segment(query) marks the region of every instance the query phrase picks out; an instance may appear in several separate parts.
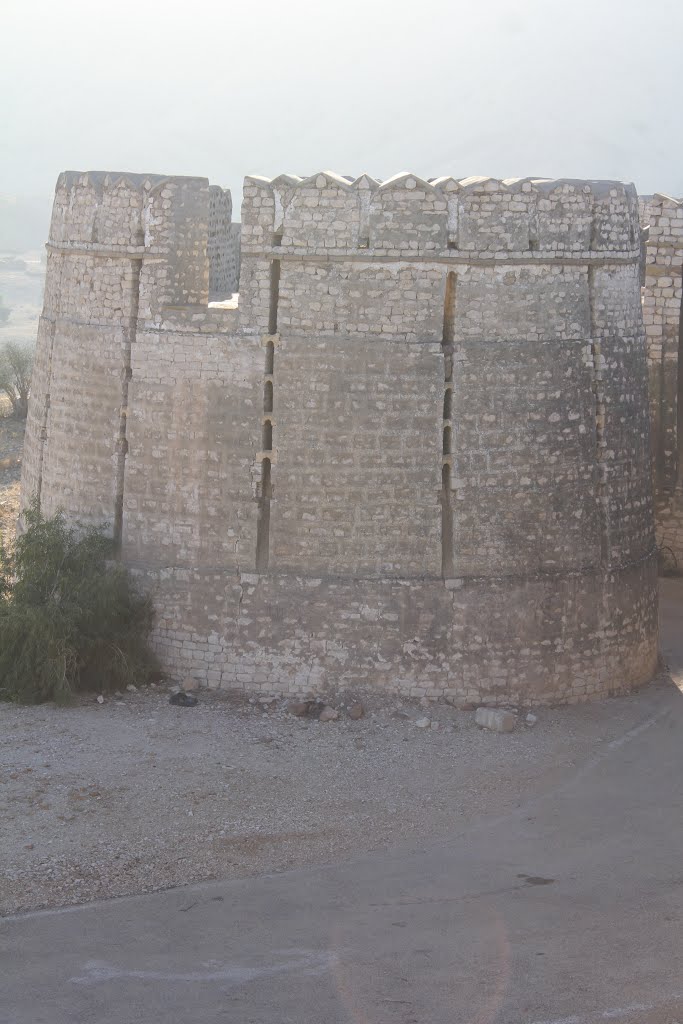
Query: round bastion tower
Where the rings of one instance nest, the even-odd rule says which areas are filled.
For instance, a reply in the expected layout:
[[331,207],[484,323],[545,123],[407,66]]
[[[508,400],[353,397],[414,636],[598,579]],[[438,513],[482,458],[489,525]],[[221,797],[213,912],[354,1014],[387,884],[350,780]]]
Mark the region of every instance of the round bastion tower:
[[657,662],[657,606],[645,344],[639,290],[639,228],[636,190],[619,182],[483,178],[423,180],[407,172],[383,182],[322,172],[311,177],[246,178],[240,244],[228,194],[200,178],[67,171],[57,182],[22,480],[22,501],[37,495],[47,515],[61,506],[73,521],[109,524],[125,564],[154,598],[157,614],[153,640],[168,671],[208,684],[273,693],[306,693],[326,687],[374,686],[417,696],[446,695],[456,703],[546,704],[628,691],[651,678]]

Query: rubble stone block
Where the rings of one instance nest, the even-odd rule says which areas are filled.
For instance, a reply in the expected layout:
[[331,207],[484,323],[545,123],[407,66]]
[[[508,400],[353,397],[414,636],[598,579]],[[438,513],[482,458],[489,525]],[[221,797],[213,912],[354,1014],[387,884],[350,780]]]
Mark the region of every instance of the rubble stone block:
[[501,709],[496,709],[481,707],[475,712],[475,720],[476,724],[483,728],[493,731],[502,733],[514,731],[517,722],[516,716],[511,712]]

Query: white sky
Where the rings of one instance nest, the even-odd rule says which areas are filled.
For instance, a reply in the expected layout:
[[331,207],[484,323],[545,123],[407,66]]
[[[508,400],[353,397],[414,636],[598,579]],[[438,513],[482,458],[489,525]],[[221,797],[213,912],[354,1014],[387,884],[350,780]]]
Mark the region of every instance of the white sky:
[[354,176],[364,171],[383,178],[405,169],[427,177],[441,174],[613,178],[635,181],[640,191],[683,195],[683,0],[316,0],[183,0],[5,0],[1,5],[2,59],[0,63],[0,193],[49,195],[62,169],[100,169],[203,175],[238,192],[245,174],[312,173],[325,167]]

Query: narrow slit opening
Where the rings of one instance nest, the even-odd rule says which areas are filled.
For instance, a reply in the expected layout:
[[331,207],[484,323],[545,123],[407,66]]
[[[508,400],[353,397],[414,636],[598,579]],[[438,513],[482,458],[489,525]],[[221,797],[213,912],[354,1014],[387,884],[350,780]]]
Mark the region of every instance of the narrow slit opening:
[[271,381],[266,381],[264,388],[264,413],[271,413],[273,410],[273,385]]
[[277,333],[278,306],[279,298],[280,270],[280,260],[272,260],[270,267],[270,284],[269,307],[269,325],[268,332],[272,335]]
[[445,464],[442,468],[442,481],[441,500],[442,528],[441,532],[442,546],[442,578],[452,578],[454,574],[453,525],[453,518],[451,502],[451,465]]
[[135,341],[140,292],[140,280],[142,260],[134,260],[128,280],[130,289],[130,317],[124,336],[123,363],[121,377],[118,438],[116,445],[116,455],[113,536],[116,551],[120,555],[123,536],[126,464],[129,447],[127,437],[127,419],[129,399],[129,388],[132,377],[132,351]]
[[266,346],[265,374],[272,375],[274,371],[274,343],[270,340]]
[[257,526],[256,559],[256,571],[264,571],[268,568],[269,556],[270,503],[272,494],[271,475],[271,461],[267,458],[262,461],[261,468],[261,495],[259,500]]
[[263,424],[262,433],[262,451],[272,451],[272,423],[270,420],[266,420]]
[[448,455],[452,454],[452,431],[450,426],[446,426],[443,431],[443,454]]
[[452,420],[452,389],[448,388],[445,392],[444,396],[443,411],[443,420]]
[[454,340],[455,324],[456,274],[453,272],[448,272],[446,279],[446,283],[444,299],[443,329],[442,338],[443,345],[452,345]]
[[270,500],[272,496],[271,469],[272,464],[270,458],[263,458],[261,465],[261,500]]

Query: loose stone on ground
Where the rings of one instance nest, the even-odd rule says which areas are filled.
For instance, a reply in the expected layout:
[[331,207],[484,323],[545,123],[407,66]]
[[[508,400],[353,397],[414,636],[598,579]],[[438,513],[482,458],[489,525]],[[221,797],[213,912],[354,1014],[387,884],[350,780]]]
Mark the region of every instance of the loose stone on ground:
[[514,730],[517,723],[517,718],[512,712],[504,710],[481,707],[477,709],[475,716],[475,721],[477,725],[485,729],[502,733],[510,732]]

